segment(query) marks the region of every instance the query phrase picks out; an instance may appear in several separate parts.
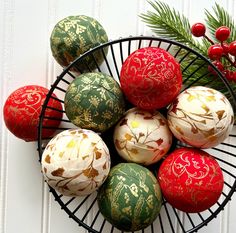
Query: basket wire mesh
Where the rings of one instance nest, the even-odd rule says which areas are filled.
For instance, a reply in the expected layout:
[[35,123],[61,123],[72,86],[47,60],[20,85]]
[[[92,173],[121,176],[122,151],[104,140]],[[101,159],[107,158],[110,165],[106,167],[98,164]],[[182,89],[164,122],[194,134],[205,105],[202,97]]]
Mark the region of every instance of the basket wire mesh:
[[[224,78],[218,69],[206,58],[197,52],[179,43],[165,39],[153,37],[138,36],[118,39],[99,46],[87,52],[78,58],[66,68],[63,71],[57,78],[53,84],[42,107],[38,131],[38,143],[39,161],[48,142],[52,137],[46,138],[42,138],[42,129],[51,127],[42,125],[45,118],[56,121],[61,119],[46,117],[45,112],[47,108],[57,111],[62,111],[48,106],[48,102],[52,98],[63,104],[66,91],[69,85],[76,77],[78,72],[83,73],[81,69],[81,63],[85,67],[87,72],[92,72],[95,68],[90,66],[87,58],[92,59],[96,67],[96,71],[105,73],[111,76],[119,82],[121,65],[129,54],[138,49],[151,46],[163,48],[174,56],[181,66],[183,77],[183,86],[182,91],[191,86],[197,85],[206,86],[222,91],[230,101],[235,113],[236,107],[236,96],[229,84]],[[189,233],[196,232],[201,228],[205,226],[220,213],[231,199],[236,187],[236,145],[232,144],[236,136],[235,126],[227,140],[215,147],[207,150],[218,162],[223,172],[224,178],[224,187],[221,196],[215,205],[203,212],[197,213],[184,213],[174,208],[167,202],[163,199],[163,205],[160,213],[156,220],[147,228],[138,232],[153,233],[173,233],[178,232]],[[75,221],[90,232],[96,233],[121,232],[104,219],[98,208],[96,200],[97,193],[95,192],[90,195],[82,197],[65,197],[50,187],[50,191],[63,210]],[[112,166],[122,161],[112,144],[112,128],[101,135],[104,140],[109,146],[112,162]],[[72,128],[76,128],[68,119],[63,108],[63,118],[60,125],[57,129],[56,133]],[[104,59],[103,65],[99,66],[95,55],[99,52]],[[184,146],[181,142],[176,140],[173,144],[172,148]],[[149,167],[155,174],[158,164]],[[209,71],[209,67],[214,71],[214,75]],[[128,109],[132,106],[127,102]],[[58,97],[52,96],[53,92]]]

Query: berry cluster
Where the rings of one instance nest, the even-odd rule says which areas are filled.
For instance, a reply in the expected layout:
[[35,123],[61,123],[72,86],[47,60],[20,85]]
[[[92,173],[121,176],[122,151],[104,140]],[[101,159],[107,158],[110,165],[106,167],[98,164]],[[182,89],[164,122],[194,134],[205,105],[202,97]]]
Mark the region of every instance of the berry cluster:
[[[215,38],[220,42],[218,43],[214,43],[206,34],[206,28],[204,24],[200,23],[195,23],[191,28],[191,32],[193,36],[198,37],[203,37],[207,39],[211,44],[211,45],[208,49],[208,54],[209,58],[213,61],[212,63],[220,70],[229,81],[235,81],[236,83],[236,71],[233,70],[233,68],[236,68],[236,41],[234,41],[229,44],[226,41],[229,39],[230,35],[230,30],[227,26],[222,26],[216,29],[215,34]],[[213,72],[214,73],[213,69],[209,69]]]

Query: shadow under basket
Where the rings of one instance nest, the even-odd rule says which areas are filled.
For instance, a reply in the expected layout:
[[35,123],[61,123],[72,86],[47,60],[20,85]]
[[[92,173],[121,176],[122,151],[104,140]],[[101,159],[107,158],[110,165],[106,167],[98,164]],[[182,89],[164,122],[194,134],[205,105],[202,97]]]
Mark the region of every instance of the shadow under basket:
[[[56,79],[51,88],[43,105],[40,119],[38,135],[38,148],[40,160],[46,145],[51,138],[42,138],[42,130],[47,127],[43,126],[43,120],[49,117],[45,116],[45,112],[48,107],[48,103],[51,98],[55,99],[63,104],[65,93],[69,85],[76,77],[78,73],[83,73],[80,67],[87,72],[97,71],[105,73],[111,76],[119,82],[120,69],[127,56],[137,49],[145,47],[159,47],[164,49],[174,56],[181,66],[183,78],[183,86],[182,91],[191,86],[205,86],[213,88],[225,94],[229,100],[235,112],[236,108],[236,97],[234,87],[225,79],[217,68],[206,58],[197,52],[179,43],[165,39],[153,37],[138,36],[118,39],[99,46],[87,52],[78,58],[66,68],[63,71]],[[218,162],[223,172],[224,178],[224,186],[223,191],[217,203],[207,210],[203,212],[191,214],[182,212],[174,208],[167,202],[163,199],[163,205],[160,213],[156,220],[148,227],[138,232],[172,233],[179,232],[196,232],[201,228],[205,226],[219,214],[223,211],[226,205],[230,200],[235,191],[236,183],[236,147],[233,142],[236,136],[235,126],[227,140],[215,147],[207,150]],[[55,199],[61,207],[68,215],[72,219],[90,232],[98,233],[117,232],[121,232],[104,219],[99,210],[96,199],[97,197],[97,192],[87,196],[81,197],[66,197],[49,187]],[[67,118],[63,109],[63,118],[60,125],[56,130],[56,133],[72,128],[77,128]],[[111,133],[109,131],[101,135],[106,143],[112,140]],[[176,141],[173,146],[174,148],[184,146],[180,141]],[[112,166],[121,161],[120,157],[116,155],[117,161],[112,160]],[[98,55],[104,59],[102,64],[96,60]],[[111,154],[116,153],[114,148],[109,148]],[[155,171],[155,165],[149,169]],[[58,109],[52,109],[55,111],[62,111]],[[57,98],[51,95],[56,94]],[[50,119],[57,121],[60,119]]]

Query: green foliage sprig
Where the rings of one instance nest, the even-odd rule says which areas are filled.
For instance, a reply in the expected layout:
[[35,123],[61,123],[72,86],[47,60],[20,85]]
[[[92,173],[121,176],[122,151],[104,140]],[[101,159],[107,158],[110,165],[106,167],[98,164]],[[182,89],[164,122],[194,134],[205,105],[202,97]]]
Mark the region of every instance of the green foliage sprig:
[[[150,10],[145,13],[141,13],[140,17],[155,34],[160,37],[165,38],[179,42],[186,45],[191,48],[198,52],[207,57],[207,51],[211,44],[207,39],[203,38],[202,39],[201,43],[192,36],[191,31],[191,27],[188,18],[179,12],[172,8],[167,4],[158,0],[154,1],[148,0],[148,2],[152,7],[152,11]],[[224,8],[219,5],[216,2],[214,7],[213,5],[213,13],[205,9],[205,21],[210,35],[208,37],[213,41],[217,43],[214,35],[217,28],[224,25],[230,28],[231,32],[230,41],[236,40],[236,27],[232,18]],[[202,69],[189,79],[190,82],[192,82],[196,79],[203,74],[207,72],[207,66],[206,69]],[[215,87],[219,86],[224,94],[228,95],[228,88],[222,89],[222,81],[218,82],[220,83],[214,82]],[[236,94],[236,83],[231,82],[231,87]],[[203,83],[207,83],[207,77],[201,80]],[[225,60],[222,62],[227,65],[227,61]],[[192,70],[196,69],[196,67],[192,66]]]

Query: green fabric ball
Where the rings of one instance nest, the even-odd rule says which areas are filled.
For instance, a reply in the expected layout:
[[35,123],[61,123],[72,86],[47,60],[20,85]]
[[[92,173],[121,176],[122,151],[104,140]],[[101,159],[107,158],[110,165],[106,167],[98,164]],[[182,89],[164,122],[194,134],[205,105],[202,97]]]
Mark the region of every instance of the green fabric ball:
[[[108,38],[106,32],[102,26],[98,21],[93,18],[83,15],[76,16],[69,16],[63,19],[56,24],[51,34],[50,41],[51,48],[52,54],[56,60],[61,66],[66,67],[78,57],[83,54],[90,49],[95,47],[108,41]],[[80,64],[76,64],[73,68],[78,71],[83,72],[87,70],[87,66],[83,63],[86,59],[87,64],[88,64],[90,69],[94,70],[96,67],[93,57],[91,56],[86,56],[84,60]],[[101,50],[93,54],[99,66],[103,61],[104,57]],[[107,46],[104,50],[104,53],[107,54]]]
[[125,103],[123,94],[118,83],[110,76],[106,74],[98,72],[94,72],[92,73],[84,73],[78,76],[69,86],[66,92],[64,103],[65,105],[65,111],[68,118],[72,123],[79,127],[92,130],[96,132],[104,132],[116,123],[122,116],[125,111]]
[[100,211],[106,220],[108,221],[117,228],[124,231],[137,231],[145,228],[155,220],[160,211],[162,203],[162,197],[160,187],[154,175],[146,168],[140,165],[133,163],[120,163],[112,168],[105,182],[101,187],[98,192],[97,200]]

